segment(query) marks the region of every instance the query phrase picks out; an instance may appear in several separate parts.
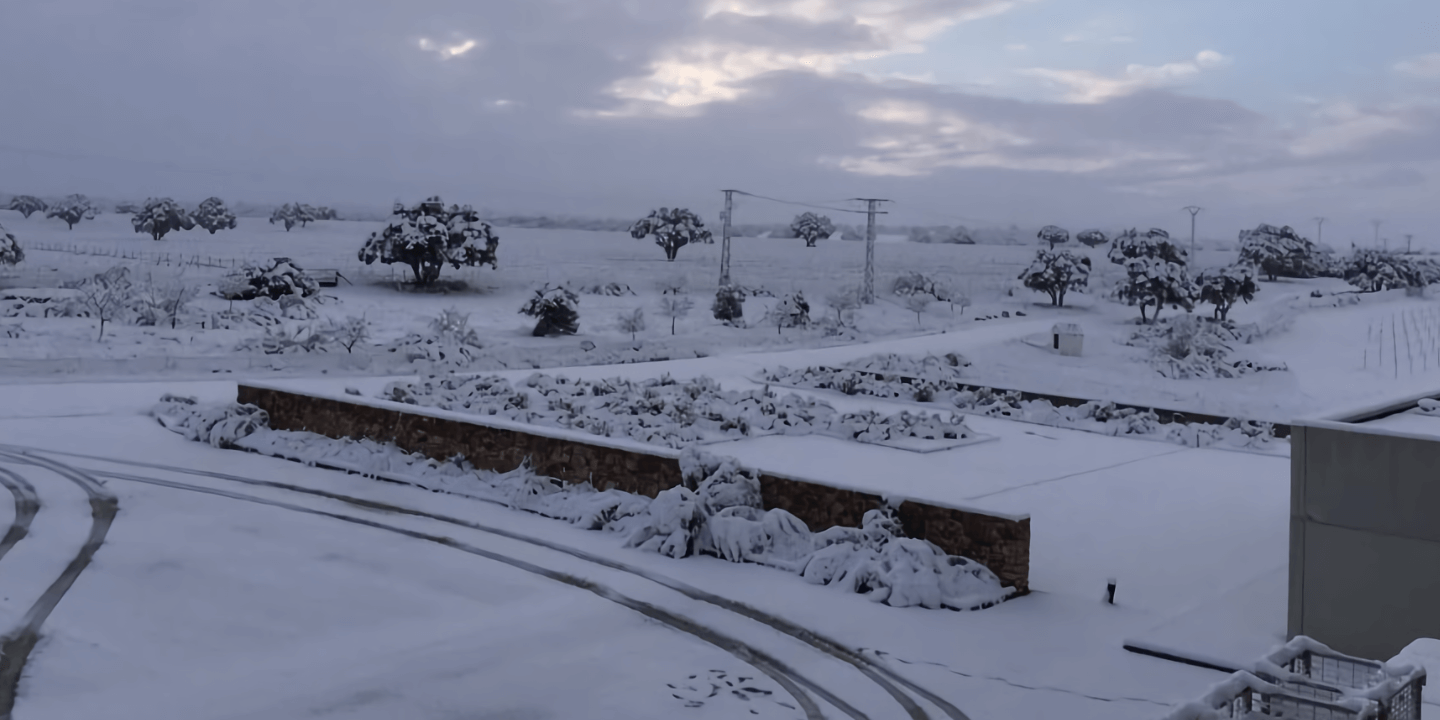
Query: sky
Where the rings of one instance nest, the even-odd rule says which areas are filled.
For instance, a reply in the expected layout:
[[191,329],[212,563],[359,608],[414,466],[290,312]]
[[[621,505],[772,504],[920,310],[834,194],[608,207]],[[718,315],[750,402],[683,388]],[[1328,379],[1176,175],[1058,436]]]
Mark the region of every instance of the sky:
[[[685,206],[716,219],[725,189],[852,210],[855,197],[885,198],[888,223],[981,226],[1152,227],[1187,235],[1193,205],[1200,236],[1230,239],[1261,222],[1292,225],[1311,238],[1322,216],[1324,241],[1370,243],[1376,235],[1440,244],[1440,36],[1440,3],[1245,0],[183,0],[5,0],[0,45],[0,67],[8,68],[0,109],[0,192],[142,199],[146,197],[379,206],[431,196],[501,212],[637,217],[658,206]],[[735,222],[785,220],[806,208],[741,196]],[[839,222],[863,222],[863,215],[831,213]]]

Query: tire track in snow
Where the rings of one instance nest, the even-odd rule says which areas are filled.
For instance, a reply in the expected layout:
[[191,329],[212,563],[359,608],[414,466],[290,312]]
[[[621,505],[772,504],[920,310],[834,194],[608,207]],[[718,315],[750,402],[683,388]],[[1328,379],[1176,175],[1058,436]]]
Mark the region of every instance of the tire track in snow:
[[[25,455],[41,452],[202,477],[282,490],[334,500],[370,510],[413,516],[503,537],[565,554],[591,563],[636,576],[762,624],[849,664],[892,697],[904,709],[910,720],[929,720],[930,716],[902,687],[936,707],[950,720],[970,720],[969,716],[953,704],[862,653],[792,622],[737,601],[713,594],[661,574],[543,539],[488,526],[462,519],[291,484],[169,465],[58,451],[23,449]],[[128,479],[117,473],[96,472],[105,476]]]
[[40,501],[33,485],[21,475],[5,468],[0,468],[0,483],[13,495],[14,505],[14,517],[3,538],[0,538],[0,560],[19,542],[28,535],[30,526],[40,507]]
[[822,720],[826,717],[807,690],[818,696],[855,720],[864,720],[866,716],[830,692],[759,649],[705,627],[696,622],[653,605],[627,596],[603,584],[539,566],[529,562],[444,536],[436,535],[375,521],[236,492],[175,481],[119,473],[103,472],[97,474],[117,479],[227,498],[322,517],[389,532],[451,548],[510,566],[520,570],[590,592],[719,648],[771,678],[798,702],[808,720]]
[[41,626],[91,561],[103,542],[118,511],[118,499],[92,475],[50,459],[0,450],[0,458],[21,464],[36,466],[50,471],[72,482],[87,494],[91,511],[91,529],[84,544],[62,572],[46,589],[24,615],[19,626],[0,638],[0,720],[11,719],[22,674],[31,653],[39,640]]

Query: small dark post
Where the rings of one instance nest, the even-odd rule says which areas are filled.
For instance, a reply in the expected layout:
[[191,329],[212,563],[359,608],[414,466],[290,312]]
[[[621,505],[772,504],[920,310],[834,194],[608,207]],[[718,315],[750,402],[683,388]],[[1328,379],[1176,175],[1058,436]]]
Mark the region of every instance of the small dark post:
[[1115,578],[1109,578],[1107,581],[1107,587],[1106,598],[1107,604],[1113,605],[1115,596],[1117,582]]

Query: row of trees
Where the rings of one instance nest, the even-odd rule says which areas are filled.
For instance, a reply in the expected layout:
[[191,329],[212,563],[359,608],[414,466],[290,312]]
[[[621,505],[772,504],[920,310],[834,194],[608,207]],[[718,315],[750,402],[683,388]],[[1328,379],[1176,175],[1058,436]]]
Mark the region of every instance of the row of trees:
[[[1328,277],[1343,278],[1361,292],[1417,287],[1440,281],[1440,265],[1431,261],[1417,262],[1397,254],[1368,249],[1357,249],[1348,260],[1340,260],[1297,234],[1292,228],[1263,225],[1240,233],[1238,257],[1231,265],[1202,271],[1192,278],[1189,273],[1189,256],[1185,248],[1172,242],[1165,231],[1155,227],[1142,234],[1133,229],[1114,237],[1107,255],[1111,262],[1125,267],[1126,277],[1115,290],[1116,298],[1140,309],[1142,323],[1155,320],[1164,306],[1192,311],[1197,302],[1214,305],[1213,318],[1224,320],[1236,303],[1253,301],[1259,275],[1268,279]],[[1038,251],[1033,261],[1019,276],[1025,287],[1048,294],[1053,305],[1063,306],[1066,293],[1086,289],[1092,267],[1091,258],[1053,247],[1068,240],[1062,229],[1058,233],[1041,231],[1041,239],[1052,240],[1051,248]]]
[[[83,220],[94,219],[101,210],[84,194],[72,194],[52,205],[37,197],[29,195],[19,195],[12,198],[7,208],[19,212],[28,219],[33,213],[42,212],[48,218],[57,218],[65,222],[70,229]],[[176,222],[174,227],[188,229],[198,224],[212,234],[221,229],[235,229],[237,219],[220,198],[212,197],[202,202],[193,212],[186,213],[193,222],[186,228],[184,223]],[[315,207],[301,203],[287,203],[273,212],[270,223],[282,222],[288,232],[296,224],[303,226],[317,220],[339,220],[336,210],[326,207]],[[116,205],[115,212],[135,216],[152,212],[153,197],[144,204],[122,203]],[[172,199],[164,198],[167,212],[178,207]]]

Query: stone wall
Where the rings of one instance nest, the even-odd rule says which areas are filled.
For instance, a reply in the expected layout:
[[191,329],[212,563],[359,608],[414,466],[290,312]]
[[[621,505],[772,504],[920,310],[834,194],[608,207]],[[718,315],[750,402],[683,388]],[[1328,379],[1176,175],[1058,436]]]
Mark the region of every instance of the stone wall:
[[[443,460],[460,454],[476,466],[502,471],[515,468],[528,458],[536,473],[573,483],[589,481],[599,489],[612,488],[649,497],[682,483],[675,451],[665,449],[653,453],[543,435],[488,425],[479,416],[473,422],[440,418],[370,405],[240,384],[237,400],[263,408],[270,417],[270,426],[279,430],[307,431],[335,438],[370,439],[379,442],[392,442],[400,449]],[[967,556],[985,565],[1022,594],[1028,592],[1030,520],[1015,520],[908,501],[899,506],[899,515],[907,535],[931,541],[950,554]],[[768,474],[759,467],[763,506],[787,510],[816,530],[837,526],[859,527],[864,513],[883,504],[877,495]]]

